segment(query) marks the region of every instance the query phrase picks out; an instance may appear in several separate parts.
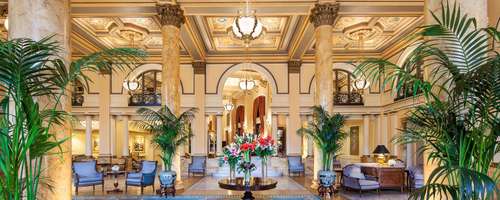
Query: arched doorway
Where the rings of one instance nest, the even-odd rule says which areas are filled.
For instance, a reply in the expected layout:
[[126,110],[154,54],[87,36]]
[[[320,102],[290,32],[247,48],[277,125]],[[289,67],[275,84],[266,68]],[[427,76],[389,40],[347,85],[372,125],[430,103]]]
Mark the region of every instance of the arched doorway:
[[224,75],[224,79],[222,90],[221,92],[223,96],[223,105],[232,104],[233,110],[225,110],[224,116],[229,116],[230,127],[226,127],[222,130],[228,132],[227,136],[224,137],[223,143],[229,143],[234,136],[239,134],[248,133],[260,134],[264,135],[271,131],[271,118],[268,114],[270,111],[270,100],[273,92],[273,88],[268,80],[269,74],[266,75],[261,72],[252,67],[245,67],[238,70],[231,69]]

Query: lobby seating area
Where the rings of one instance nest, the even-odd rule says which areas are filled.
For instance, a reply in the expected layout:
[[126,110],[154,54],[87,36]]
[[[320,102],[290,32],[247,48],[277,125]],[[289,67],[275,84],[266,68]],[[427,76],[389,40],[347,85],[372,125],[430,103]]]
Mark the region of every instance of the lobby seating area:
[[0,0],[0,199],[13,200],[237,200],[365,200],[434,199],[487,200],[500,198],[500,96],[500,0],[105,0]]

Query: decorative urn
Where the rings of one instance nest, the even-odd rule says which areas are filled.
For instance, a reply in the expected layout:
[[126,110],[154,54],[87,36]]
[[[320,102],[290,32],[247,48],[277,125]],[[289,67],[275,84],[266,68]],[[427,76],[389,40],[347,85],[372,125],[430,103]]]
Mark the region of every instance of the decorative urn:
[[336,175],[335,174],[334,172],[327,170],[320,170],[318,173],[318,177],[319,183],[321,186],[328,187],[332,186],[334,184]]
[[174,186],[176,178],[176,176],[177,176],[175,171],[164,171],[166,170],[159,172],[159,177],[161,185],[163,185],[165,187],[170,187]]

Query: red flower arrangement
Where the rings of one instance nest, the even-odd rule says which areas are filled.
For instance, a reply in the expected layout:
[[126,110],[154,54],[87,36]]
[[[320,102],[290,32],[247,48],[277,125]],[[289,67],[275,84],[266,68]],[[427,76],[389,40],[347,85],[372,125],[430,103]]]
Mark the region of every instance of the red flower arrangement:
[[253,143],[245,143],[240,146],[240,150],[243,152],[250,151],[254,151],[255,149],[255,145],[256,147],[255,143],[251,142]]

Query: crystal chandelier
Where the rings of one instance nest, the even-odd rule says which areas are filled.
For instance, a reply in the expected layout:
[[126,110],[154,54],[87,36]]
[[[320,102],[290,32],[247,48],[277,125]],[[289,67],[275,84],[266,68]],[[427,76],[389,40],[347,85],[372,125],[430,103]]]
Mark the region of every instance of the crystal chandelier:
[[245,79],[240,80],[240,81],[239,85],[240,89],[245,90],[252,90],[255,86],[256,85],[254,80],[250,80],[245,78]]
[[234,21],[232,25],[232,32],[235,37],[239,39],[244,41],[247,45],[251,41],[256,39],[260,36],[261,36],[264,31],[264,28],[262,24],[257,18],[255,15],[255,11],[254,10],[250,11],[249,0],[246,0],[246,5],[244,13],[240,11],[240,16],[237,17]]
[[227,111],[232,111],[234,107],[234,104],[230,103],[232,102],[227,102],[229,103],[224,104],[224,109]]
[[135,91],[137,88],[138,90],[139,84],[137,81],[133,80],[125,80],[123,83],[123,87],[129,91]]

